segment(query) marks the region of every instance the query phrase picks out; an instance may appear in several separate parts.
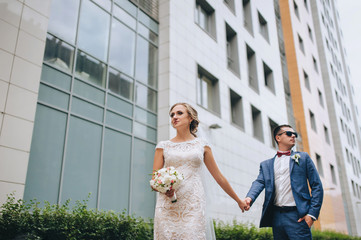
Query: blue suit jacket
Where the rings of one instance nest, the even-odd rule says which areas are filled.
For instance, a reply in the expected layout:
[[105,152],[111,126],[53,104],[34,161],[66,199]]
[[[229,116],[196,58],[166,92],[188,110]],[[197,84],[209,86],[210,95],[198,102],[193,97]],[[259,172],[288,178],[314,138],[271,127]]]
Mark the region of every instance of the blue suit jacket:
[[[291,188],[299,216],[302,217],[308,214],[318,218],[323,200],[323,187],[316,168],[309,155],[305,152],[293,152],[292,150],[290,161],[290,168]],[[264,188],[265,190],[265,198],[262,211],[262,215],[260,223],[260,227],[272,227],[273,205],[275,193],[274,178],[274,163],[275,157],[261,162],[260,167],[259,174],[256,180],[252,184],[247,196],[251,198],[253,204]],[[291,157],[296,154],[300,154],[300,157],[298,165]],[[308,180],[311,190],[311,196],[307,182],[307,181]]]

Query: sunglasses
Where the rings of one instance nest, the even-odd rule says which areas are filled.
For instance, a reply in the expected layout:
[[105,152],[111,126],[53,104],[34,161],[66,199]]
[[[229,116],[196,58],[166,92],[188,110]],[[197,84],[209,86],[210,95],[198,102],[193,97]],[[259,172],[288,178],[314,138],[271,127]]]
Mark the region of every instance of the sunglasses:
[[277,134],[279,136],[285,133],[286,133],[287,136],[290,137],[294,134],[296,139],[298,137],[298,133],[296,132],[288,131],[284,131],[284,132]]

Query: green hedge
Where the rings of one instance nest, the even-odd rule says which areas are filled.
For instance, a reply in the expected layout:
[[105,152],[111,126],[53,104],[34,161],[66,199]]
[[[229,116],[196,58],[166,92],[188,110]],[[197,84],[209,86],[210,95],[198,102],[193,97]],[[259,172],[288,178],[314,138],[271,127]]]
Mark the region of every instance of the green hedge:
[[[15,200],[14,196],[10,195],[6,203],[0,207],[0,240],[15,239],[36,239],[67,240],[65,239],[77,240],[81,239],[88,240],[106,239],[141,240],[153,239],[153,223],[151,219],[146,221],[141,218],[136,218],[123,213],[116,213],[112,211],[98,211],[87,208],[87,200],[83,201],[77,201],[74,207],[69,208],[69,200],[62,205],[52,205],[47,202],[41,208],[39,202],[33,201],[26,202],[22,200]],[[242,224],[235,222],[232,224],[225,224],[221,221],[214,224],[217,240],[261,240],[272,239],[272,231],[269,227],[260,229],[250,224]],[[313,231],[313,239],[317,240],[322,239],[361,240],[361,238],[351,237],[347,235],[329,231]]]
[[124,213],[116,213],[112,211],[106,211],[89,210],[87,207],[87,201],[77,201],[75,206],[70,209],[68,200],[62,205],[51,205],[45,201],[45,207],[39,208],[39,202],[31,201],[27,203],[22,200],[16,201],[13,195],[9,195],[7,202],[0,207],[0,239],[47,239],[51,240],[80,239],[92,240],[101,239],[131,239],[141,240],[153,238],[153,225],[152,221],[146,222],[142,219],[129,216]]

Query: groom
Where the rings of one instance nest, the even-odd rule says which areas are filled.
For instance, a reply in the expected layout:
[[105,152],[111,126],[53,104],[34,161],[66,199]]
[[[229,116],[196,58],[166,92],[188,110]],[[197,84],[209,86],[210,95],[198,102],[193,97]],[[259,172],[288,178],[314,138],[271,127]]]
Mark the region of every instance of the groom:
[[[272,158],[261,162],[258,178],[253,182],[245,200],[249,208],[254,202],[262,191],[265,189],[265,196],[260,224],[260,227],[272,227],[274,239],[293,239],[298,240],[305,239],[312,239],[310,228],[319,215],[323,198],[323,190],[319,175],[312,160],[306,152],[295,152],[291,151],[292,148],[298,135],[289,125],[281,125],[274,128],[273,136],[278,145],[279,152]],[[310,196],[309,185],[311,192]]]

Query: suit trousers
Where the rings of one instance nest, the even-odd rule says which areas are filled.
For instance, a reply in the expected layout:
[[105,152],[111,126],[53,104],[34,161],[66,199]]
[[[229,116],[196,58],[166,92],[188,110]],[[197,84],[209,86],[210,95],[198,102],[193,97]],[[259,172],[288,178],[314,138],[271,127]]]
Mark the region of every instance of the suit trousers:
[[294,209],[289,209],[273,208],[273,217],[272,224],[273,236],[274,240],[308,240],[312,239],[311,231],[308,225],[305,221],[298,222],[299,216],[296,207],[292,208]]

